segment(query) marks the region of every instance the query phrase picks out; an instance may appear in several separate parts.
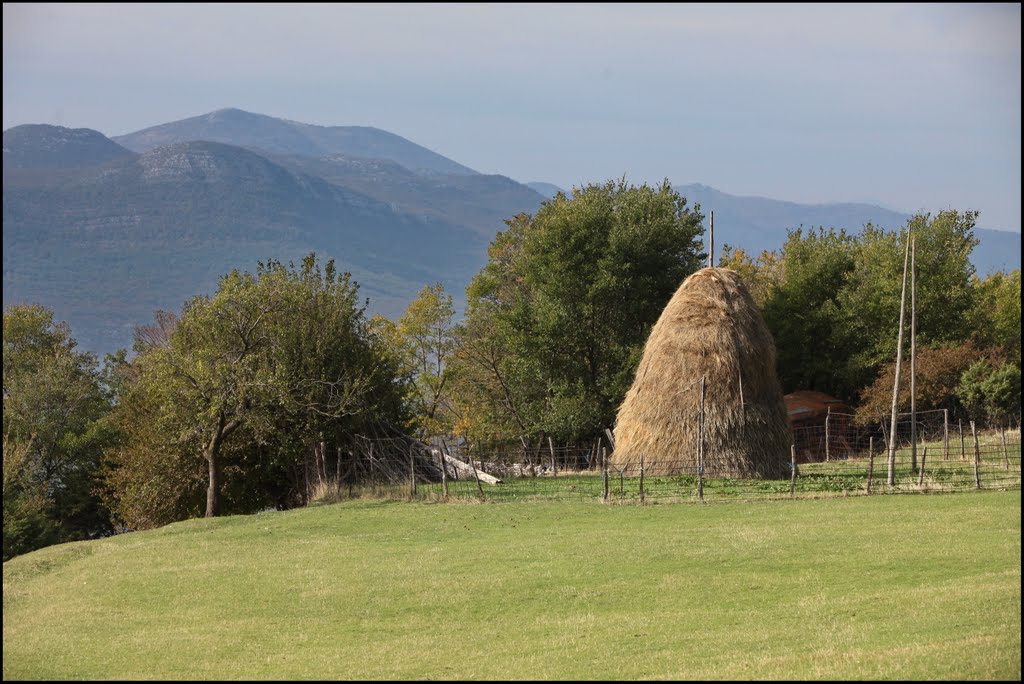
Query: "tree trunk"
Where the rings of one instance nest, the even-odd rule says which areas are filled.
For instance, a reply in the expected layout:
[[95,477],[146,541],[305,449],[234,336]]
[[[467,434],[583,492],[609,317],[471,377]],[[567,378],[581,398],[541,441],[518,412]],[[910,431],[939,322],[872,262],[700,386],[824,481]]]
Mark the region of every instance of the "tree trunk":
[[219,450],[219,438],[216,444],[212,443],[207,449],[205,455],[208,462],[209,480],[207,495],[205,517],[217,517],[220,513],[220,466],[218,454]]
[[218,456],[223,440],[242,424],[241,419],[236,418],[228,422],[222,411],[218,418],[218,422],[213,435],[204,450],[204,456],[208,463],[209,481],[208,485],[205,517],[217,517],[220,513],[221,464]]

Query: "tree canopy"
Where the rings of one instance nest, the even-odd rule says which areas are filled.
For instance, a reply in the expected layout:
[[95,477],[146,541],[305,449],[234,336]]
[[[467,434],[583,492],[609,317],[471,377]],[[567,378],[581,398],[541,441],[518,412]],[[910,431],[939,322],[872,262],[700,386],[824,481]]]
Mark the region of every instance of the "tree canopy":
[[508,438],[542,432],[566,441],[586,440],[613,424],[615,413],[629,385],[648,332],[680,283],[701,266],[702,215],[665,181],[654,187],[628,185],[624,180],[576,189],[571,198],[559,193],[533,216],[522,214],[507,222],[508,230],[498,234],[488,250],[489,262],[469,285],[467,318],[459,329],[454,361],[461,394],[477,409],[465,428],[494,437]]
[[99,467],[103,450],[115,442],[117,435],[104,420],[111,407],[111,397],[104,385],[95,355],[79,351],[67,324],[53,321],[53,311],[38,304],[5,308],[3,326],[4,534],[4,559],[46,543],[83,539],[110,533],[113,529],[109,514],[97,497]]
[[[355,284],[328,261],[322,272],[312,254],[298,267],[273,261],[260,265],[255,273],[233,271],[223,277],[215,295],[196,297],[187,302],[177,323],[159,344],[146,344],[140,331],[137,357],[124,372],[131,377],[118,414],[129,440],[115,455],[110,477],[113,502],[119,513],[137,525],[196,512],[198,471],[206,470],[205,516],[220,515],[225,494],[232,511],[246,511],[286,501],[304,501],[308,495],[301,483],[309,473],[308,454],[321,443],[341,444],[355,431],[372,422],[401,424],[406,417],[395,359],[370,332]],[[145,463],[154,453],[163,455],[163,464]]]

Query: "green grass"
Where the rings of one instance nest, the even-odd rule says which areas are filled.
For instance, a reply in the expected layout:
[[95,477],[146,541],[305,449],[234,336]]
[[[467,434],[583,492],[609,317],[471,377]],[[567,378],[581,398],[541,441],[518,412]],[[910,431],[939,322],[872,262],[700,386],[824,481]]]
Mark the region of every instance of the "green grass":
[[699,505],[608,506],[592,501],[433,504],[361,500],[294,511],[183,522],[156,530],[43,549],[3,564],[3,679],[1019,679],[1021,675],[1021,491],[931,495],[889,496]]

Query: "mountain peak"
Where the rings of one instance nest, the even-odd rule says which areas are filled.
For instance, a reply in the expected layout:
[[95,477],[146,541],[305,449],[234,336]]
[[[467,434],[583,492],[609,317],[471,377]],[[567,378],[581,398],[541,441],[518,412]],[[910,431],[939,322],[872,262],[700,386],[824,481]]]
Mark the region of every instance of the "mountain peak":
[[70,128],[45,124],[26,124],[3,131],[3,163],[5,169],[67,169],[91,166],[134,155],[131,151],[119,145],[97,131],[86,128]]
[[361,126],[324,126],[302,123],[250,112],[235,108],[224,108],[209,113],[152,127],[114,138],[128,149],[141,153],[164,145],[197,140],[217,142],[278,154],[314,157],[337,155],[390,160],[420,175],[476,175],[477,172],[397,135],[377,128]]

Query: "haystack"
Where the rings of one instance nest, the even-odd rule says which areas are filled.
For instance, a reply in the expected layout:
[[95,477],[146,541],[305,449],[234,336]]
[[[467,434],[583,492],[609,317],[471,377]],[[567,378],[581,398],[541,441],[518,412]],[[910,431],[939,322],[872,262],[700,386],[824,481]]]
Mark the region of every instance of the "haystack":
[[701,409],[701,377],[705,378],[704,419],[704,475],[714,477],[788,478],[791,437],[783,396],[776,374],[776,351],[773,338],[744,284],[734,270],[706,267],[687,278],[677,290],[650,333],[633,383],[618,411],[611,464],[636,472],[643,456],[646,474],[694,474],[697,470]]

